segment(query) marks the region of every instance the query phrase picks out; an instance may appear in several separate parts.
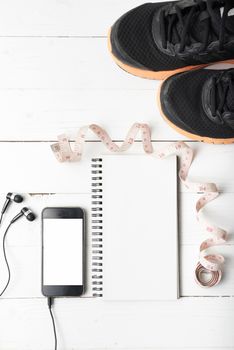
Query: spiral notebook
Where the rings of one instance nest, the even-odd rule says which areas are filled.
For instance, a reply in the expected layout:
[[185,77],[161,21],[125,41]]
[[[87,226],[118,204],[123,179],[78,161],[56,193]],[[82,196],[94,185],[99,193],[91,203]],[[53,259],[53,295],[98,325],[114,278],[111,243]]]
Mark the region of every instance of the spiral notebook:
[[93,296],[102,297],[107,300],[173,300],[178,298],[179,294],[178,273],[179,269],[178,264],[177,191],[177,160],[176,155],[164,160],[159,160],[148,155],[116,155],[104,155],[100,158],[92,159],[92,286]]

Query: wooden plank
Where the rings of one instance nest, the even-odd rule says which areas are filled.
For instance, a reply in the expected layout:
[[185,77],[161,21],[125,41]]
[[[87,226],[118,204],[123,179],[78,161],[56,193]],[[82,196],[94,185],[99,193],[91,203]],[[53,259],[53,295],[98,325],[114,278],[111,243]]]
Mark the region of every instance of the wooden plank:
[[[102,89],[51,89],[35,90],[27,89],[20,89],[12,90],[0,89],[0,114],[4,120],[0,129],[0,140],[26,140],[30,141],[39,140],[54,140],[57,136],[65,131],[74,137],[79,127],[92,123],[96,123],[106,128],[113,139],[123,139],[131,125],[136,122],[146,122],[152,127],[152,138],[156,140],[176,140],[184,138],[167,125],[160,115],[156,102],[156,88],[150,90],[118,89],[114,90]],[[97,139],[91,132],[88,135],[88,139]]]
[[132,76],[121,70],[113,61],[107,48],[107,42],[106,38],[71,38],[67,39],[61,38],[8,38],[0,37],[0,72],[1,76],[0,85],[0,89],[96,89],[140,89],[151,89],[155,90],[156,85],[155,81],[147,80]]
[[[103,145],[98,142],[86,142],[82,161],[78,163],[59,163],[55,158],[50,148],[50,142],[0,142],[1,165],[4,170],[1,176],[0,193],[4,193],[7,189],[17,192],[33,193],[37,192],[42,193],[90,193],[90,159],[95,156],[99,156],[103,153],[107,152]],[[194,181],[215,182],[222,192],[234,192],[234,181],[233,177],[234,165],[230,160],[234,157],[234,150],[233,145],[222,145],[218,146],[196,143],[189,143],[196,153],[196,157],[191,168],[190,179]],[[141,143],[136,143],[128,152],[133,154],[143,152]],[[162,149],[167,143],[154,143],[155,147]],[[185,192],[189,192],[182,186],[180,186],[180,191]]]
[[0,33],[4,36],[90,36],[107,35],[108,29],[118,17],[130,9],[142,3],[141,1],[137,0],[118,1],[102,0],[98,2],[94,1],[89,2],[85,1],[68,0],[58,1],[53,0],[49,2],[45,0],[37,1],[24,0],[19,3],[15,0],[0,3]]
[[[161,82],[158,81],[144,79],[128,74],[117,66],[113,61],[107,48],[107,38],[50,38],[46,37],[41,38],[21,37],[23,38],[0,37],[0,72],[1,76],[0,85],[0,89],[81,89],[86,89],[95,90],[102,89],[125,90],[129,89],[140,90],[150,89],[155,91]],[[232,65],[226,65],[227,68]]]
[[[75,349],[139,349],[218,349],[233,348],[234,344],[232,325],[234,320],[234,304],[232,298],[185,298],[175,302],[159,303],[155,302],[143,303],[132,302],[127,303],[105,302],[98,300],[71,299],[67,298],[55,300],[54,309],[58,335],[59,348],[68,350]],[[1,330],[0,347],[5,350],[13,350],[18,349],[27,350],[32,348],[36,350],[47,350],[53,348],[53,335],[46,299],[30,300],[21,300],[1,300],[0,326]]]

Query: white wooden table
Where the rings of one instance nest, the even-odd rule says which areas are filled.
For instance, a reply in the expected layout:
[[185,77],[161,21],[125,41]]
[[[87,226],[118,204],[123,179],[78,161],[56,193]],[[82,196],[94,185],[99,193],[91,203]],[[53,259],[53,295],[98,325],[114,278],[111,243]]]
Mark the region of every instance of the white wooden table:
[[[95,122],[105,127],[114,140],[122,140],[131,124],[136,121],[149,123],[152,128],[155,147],[159,147],[158,143],[184,139],[162,121],[156,103],[156,92],[159,82],[140,79],[124,73],[113,63],[107,50],[106,34],[110,25],[124,12],[141,3],[136,0],[21,0],[1,0],[0,7],[0,152],[1,165],[0,198],[1,204],[7,191],[26,193],[26,204],[39,214],[41,209],[47,205],[79,205],[89,210],[90,182],[90,157],[104,151],[102,146],[91,133],[86,146],[84,160],[79,164],[58,164],[48,147],[58,134],[65,131],[74,136],[77,129],[84,124]],[[197,156],[191,169],[191,178],[216,182],[223,194],[206,209],[208,216],[231,233],[228,245],[219,249],[226,257],[225,274],[221,284],[213,289],[202,289],[194,282],[193,273],[202,236],[194,214],[197,195],[180,187],[180,226],[181,298],[175,302],[105,302],[101,300],[87,298],[79,299],[61,299],[55,302],[55,311],[58,334],[59,349],[67,350],[88,349],[213,349],[219,350],[234,349],[234,263],[234,225],[233,214],[234,192],[234,146],[217,146],[188,142],[196,151]],[[11,229],[7,240],[8,254],[12,271],[12,280],[8,290],[0,300],[0,350],[53,350],[53,337],[46,299],[42,297],[40,290],[40,220],[30,223],[22,219]],[[1,250],[0,255],[0,290],[3,284],[6,273]],[[8,220],[19,211],[20,206],[14,205],[8,212]],[[138,142],[130,152],[142,151]]]

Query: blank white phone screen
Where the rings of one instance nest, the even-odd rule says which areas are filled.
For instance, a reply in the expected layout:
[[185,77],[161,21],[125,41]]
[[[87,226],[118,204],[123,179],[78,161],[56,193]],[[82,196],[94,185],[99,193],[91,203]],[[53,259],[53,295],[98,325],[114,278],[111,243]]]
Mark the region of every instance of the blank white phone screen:
[[44,218],[43,223],[43,285],[72,285],[74,286],[83,284],[83,262],[82,247],[83,237],[82,233],[83,225],[83,219],[79,218],[65,219]]

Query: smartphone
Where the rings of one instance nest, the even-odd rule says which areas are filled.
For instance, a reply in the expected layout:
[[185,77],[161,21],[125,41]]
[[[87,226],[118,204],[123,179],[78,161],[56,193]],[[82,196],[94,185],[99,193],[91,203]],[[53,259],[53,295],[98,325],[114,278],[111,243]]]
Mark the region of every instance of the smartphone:
[[84,292],[84,286],[85,256],[84,252],[85,236],[85,214],[83,208],[73,207],[47,207],[42,212],[42,294],[47,297],[81,296]]

